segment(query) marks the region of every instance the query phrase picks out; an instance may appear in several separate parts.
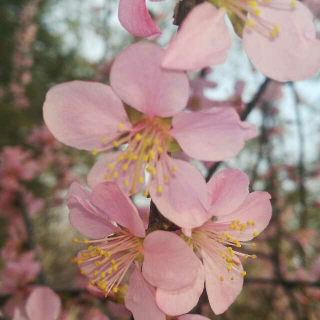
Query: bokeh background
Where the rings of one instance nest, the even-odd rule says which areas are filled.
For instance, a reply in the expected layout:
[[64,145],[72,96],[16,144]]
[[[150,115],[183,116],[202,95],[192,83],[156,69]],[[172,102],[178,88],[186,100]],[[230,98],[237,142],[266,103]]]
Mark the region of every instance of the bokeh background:
[[[112,302],[88,294],[85,288],[86,282],[71,259],[81,247],[70,240],[77,234],[70,225],[65,200],[67,190],[72,181],[86,182],[86,174],[97,158],[92,154],[67,147],[56,141],[43,124],[42,105],[47,91],[52,85],[76,79],[98,81],[107,84],[111,63],[119,52],[138,39],[131,37],[121,26],[117,18],[118,0],[1,0],[0,11],[0,207],[0,244],[1,256],[0,309],[7,319],[11,318],[15,307],[24,303],[32,285],[48,285],[62,297],[64,311],[60,319],[93,319],[93,314],[103,313],[113,319],[129,319],[130,315],[114,302],[121,302],[121,297]],[[281,84],[267,79],[253,68],[245,55],[239,38],[234,34],[233,47],[225,64],[203,72],[190,74],[193,88],[202,88],[206,103],[216,106],[234,107],[248,121],[257,125],[259,136],[248,143],[239,156],[223,163],[196,163],[206,177],[225,167],[240,168],[250,176],[252,190],[266,190],[272,195],[273,217],[269,226],[257,239],[257,247],[249,249],[259,258],[244,262],[247,273],[243,290],[236,302],[223,315],[215,316],[210,310],[205,294],[201,297],[199,305],[194,311],[213,319],[320,319],[320,151],[320,76],[302,82]],[[165,46],[178,28],[172,24],[175,0],[147,4],[154,18],[164,31],[157,43]],[[305,0],[305,4],[311,7],[320,31],[320,0]],[[196,109],[204,97],[192,96],[188,107]],[[148,206],[150,201],[137,198],[136,203],[144,211]],[[7,266],[13,262],[17,269],[14,274]]]

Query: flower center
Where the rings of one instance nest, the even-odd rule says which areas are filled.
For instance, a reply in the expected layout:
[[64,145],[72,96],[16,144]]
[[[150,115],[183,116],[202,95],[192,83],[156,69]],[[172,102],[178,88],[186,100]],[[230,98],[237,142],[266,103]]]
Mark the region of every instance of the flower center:
[[[171,126],[171,121],[167,119],[155,118],[147,118],[135,124],[129,133],[126,133],[119,138],[108,143],[108,138],[103,138],[103,141],[106,141],[106,148],[98,151],[105,151],[112,148],[116,148],[123,145],[127,145],[125,151],[120,151],[115,161],[111,162],[106,165],[105,179],[110,180],[117,181],[129,190],[129,194],[134,194],[139,189],[145,185],[145,170],[151,175],[143,194],[147,197],[149,193],[149,186],[151,182],[155,180],[157,187],[157,191],[160,195],[163,190],[164,183],[174,176],[174,172],[178,169],[170,163],[170,159],[168,156],[168,144],[172,139],[169,134]],[[119,130],[124,127],[120,122],[118,125]]]
[[272,23],[260,17],[263,8],[270,7],[275,9],[284,10],[292,10],[296,7],[297,1],[295,0],[291,0],[290,2],[282,0],[210,0],[208,1],[220,7],[224,7],[227,11],[232,13],[236,15],[241,21],[251,29],[255,30],[267,37],[274,38],[277,36],[280,31],[280,26]]
[[[202,226],[193,230],[191,239],[184,236],[182,236],[187,242],[193,246],[194,250],[201,252],[202,251],[206,252],[209,256],[213,252],[218,253],[224,261],[224,266],[228,271],[232,270],[239,273],[243,276],[245,276],[247,271],[243,271],[239,262],[235,260],[235,256],[243,256],[245,259],[250,258],[255,259],[258,257],[254,254],[248,254],[233,250],[233,247],[241,248],[243,246],[257,247],[255,242],[245,242],[237,240],[237,236],[240,237],[244,233],[248,234],[249,231],[254,237],[258,236],[258,232],[254,231],[254,227],[256,226],[256,222],[250,220],[245,223],[243,223],[239,220],[234,220],[230,223],[223,223],[215,222],[217,223],[208,222]],[[225,280],[221,274],[220,281]],[[234,280],[233,276],[230,280]]]
[[90,280],[90,284],[105,292],[106,298],[110,291],[117,293],[118,291],[118,287],[133,262],[138,259],[141,254],[142,244],[140,239],[127,232],[122,230],[121,233],[112,235],[106,238],[99,240],[91,240],[85,239],[81,241],[76,238],[72,239],[74,243],[81,242],[86,244],[90,244],[87,250],[79,252],[78,257],[74,258],[72,262],[77,262],[82,274],[87,276]]

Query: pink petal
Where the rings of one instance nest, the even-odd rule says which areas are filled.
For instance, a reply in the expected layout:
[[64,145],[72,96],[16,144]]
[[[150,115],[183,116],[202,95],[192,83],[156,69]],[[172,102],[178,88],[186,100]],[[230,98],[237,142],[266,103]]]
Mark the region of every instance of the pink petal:
[[250,182],[248,176],[243,172],[239,170],[235,169],[226,169],[219,172],[213,176],[207,184],[210,202],[210,213],[215,216],[227,215],[240,207],[245,200],[249,192],[249,184]]
[[[281,10],[272,8],[272,3],[267,6],[263,6],[260,17],[273,24],[281,26],[277,37],[272,39],[246,27],[244,31],[244,44],[246,52],[252,63],[260,72],[273,79],[280,81],[292,81],[303,80],[311,77],[317,73],[320,67],[320,41],[316,40],[316,32],[311,12],[301,2],[297,1],[295,9]],[[285,4],[290,8],[290,1],[288,0]]]
[[[163,186],[163,190],[160,195],[157,191],[157,184],[155,180],[150,184],[150,194],[152,199],[159,210],[163,215],[177,225],[184,228],[193,228],[201,225],[210,217],[207,210],[208,206],[208,200],[206,192],[206,186],[204,178],[198,169],[194,166],[184,161],[170,158],[170,167],[176,167],[177,170],[169,181],[164,182],[160,182]],[[160,167],[158,169],[161,179],[163,175]]]
[[140,270],[137,266],[130,278],[128,291],[125,297],[125,307],[131,311],[135,319],[143,320],[147,320],[151,319],[156,320],[165,320],[166,318],[164,313],[160,311],[156,304],[155,299],[155,289],[149,284],[145,281]]
[[200,315],[194,314],[188,314],[180,316],[176,319],[181,320],[211,320],[208,318]]
[[231,39],[228,28],[225,22],[224,9],[217,10],[212,4],[206,2],[196,6],[186,18],[177,34],[170,43],[162,61],[162,66],[167,69],[195,71],[199,70],[207,66],[219,64],[224,62],[227,56],[227,51],[231,45]]
[[[233,269],[230,271],[227,270],[227,264],[218,253],[213,253],[211,254],[203,253],[203,260],[205,269],[206,279],[206,288],[209,300],[210,305],[214,313],[218,315],[226,311],[240,293],[243,285],[243,276],[240,274],[243,270],[242,266],[238,258],[235,256],[232,258],[240,264],[238,271],[234,271]],[[219,280],[221,275],[223,277],[223,281]],[[221,247],[222,251],[224,248],[222,245]],[[231,279],[233,276],[234,280]]]
[[[122,103],[109,86],[99,83],[80,81],[73,81],[52,87],[47,94],[43,109],[44,119],[51,132],[59,141],[76,148],[89,150],[96,149],[100,149],[104,145],[102,139],[107,138],[114,137],[117,133],[120,134],[131,128],[131,124],[128,119]],[[118,123],[122,123],[124,127],[123,131],[118,132]]]
[[245,133],[248,129],[242,126],[237,113],[233,108],[214,108],[216,109],[199,112],[182,112],[174,116],[172,124],[173,128],[170,133],[178,142],[182,149],[191,157],[205,161],[220,161],[234,156],[239,153],[244,146],[247,134]]
[[165,290],[177,290],[188,286],[193,283],[198,273],[198,259],[186,242],[177,235],[173,233],[164,231],[153,231],[145,239],[143,244],[144,250],[144,262],[142,271],[144,278],[152,285]]
[[67,203],[69,210],[69,218],[71,223],[79,232],[88,237],[95,239],[101,239],[117,230],[117,227],[113,226],[110,221],[108,216],[101,213],[91,204],[90,199],[91,194],[86,190],[78,183],[74,182],[70,187],[67,197]]
[[196,306],[203,291],[204,287],[204,282],[205,278],[204,269],[202,263],[198,259],[199,263],[198,274],[196,278],[193,283],[189,286],[182,289],[177,290],[173,291],[169,291],[161,289],[157,289],[156,294],[156,300],[157,304],[162,311],[168,315],[173,316],[180,315],[188,312]]
[[51,289],[47,287],[39,287],[32,292],[27,300],[26,307],[26,311],[29,319],[36,320],[56,320],[61,310],[61,302],[59,296]]
[[181,72],[173,72],[162,70],[160,64],[164,51],[162,48],[154,44],[145,42],[139,42],[128,47],[115,61],[112,67],[110,76],[111,86],[123,101],[137,110],[146,114],[150,117],[156,116],[163,117],[169,117],[179,112],[186,106],[189,95],[189,86],[188,79],[185,73]]
[[124,193],[116,182],[106,182],[97,185],[94,189],[92,193],[92,203],[102,211],[106,213],[109,217],[120,225],[130,230],[131,233],[138,237],[145,237],[145,231],[143,223],[136,208],[128,196]]
[[272,209],[270,200],[271,198],[270,194],[266,192],[261,192],[257,191],[249,194],[241,206],[229,215],[219,217],[217,221],[218,224],[228,222],[239,219],[241,223],[245,224],[249,221],[255,221],[257,225],[253,226],[247,226],[245,230],[241,231],[237,230],[228,230],[229,234],[236,239],[244,241],[250,240],[254,237],[252,232],[262,232],[266,228],[270,221],[272,214]]
[[150,15],[146,7],[146,0],[136,0],[132,1],[124,0],[120,0],[119,3],[118,17],[120,22],[125,29],[130,33],[135,36],[140,37],[148,37],[161,34],[161,29],[155,24]]

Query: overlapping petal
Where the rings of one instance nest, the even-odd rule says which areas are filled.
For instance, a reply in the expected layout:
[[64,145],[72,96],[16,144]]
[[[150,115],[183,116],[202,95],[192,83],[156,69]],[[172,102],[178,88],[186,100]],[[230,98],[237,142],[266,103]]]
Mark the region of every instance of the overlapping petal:
[[145,237],[145,231],[143,222],[140,217],[137,209],[127,195],[123,191],[120,187],[116,182],[105,182],[97,185],[93,190],[91,199],[93,204],[103,212],[107,212],[106,213],[110,219],[116,222],[120,225],[130,230],[132,234],[138,237]]
[[205,277],[204,268],[199,259],[198,261],[198,274],[196,278],[193,283],[189,286],[175,291],[170,291],[159,289],[157,289],[156,294],[156,298],[157,304],[162,311],[168,315],[173,316],[180,315],[188,312],[196,306],[203,291],[204,287],[204,283]]
[[[232,269],[229,271],[227,270],[225,262],[217,252],[212,251],[210,255],[204,252],[203,253],[203,261],[205,269],[206,279],[206,283],[205,283],[210,305],[214,313],[218,315],[222,313],[228,309],[228,308],[234,301],[241,291],[243,284],[243,277],[241,273],[243,269],[240,260],[235,256],[233,257],[235,261],[239,264],[238,270],[236,271]],[[221,251],[225,248],[221,246]],[[219,279],[222,275],[223,280]]]
[[145,42],[141,42],[132,45],[125,50],[120,55],[115,61],[112,67],[110,77],[111,85],[119,97],[126,103],[134,108],[150,117],[158,116],[159,117],[169,117],[179,112],[186,106],[189,95],[189,85],[187,76],[182,72],[166,71],[161,69],[160,64],[165,50],[154,44]]
[[[174,117],[172,122],[173,128],[170,133],[177,140],[183,151],[193,158],[205,161],[219,161],[236,155],[244,147],[245,141],[248,137],[252,138],[252,130],[255,130],[254,126],[248,124],[243,127],[238,115],[236,111],[232,108],[216,108],[200,112],[181,112]],[[251,133],[247,134],[250,126]]]
[[219,64],[224,62],[227,56],[227,52],[231,44],[231,39],[228,28],[225,22],[225,11],[222,9],[218,10],[211,4],[206,2],[195,7],[183,22],[180,29],[169,45],[163,58],[162,65],[166,69],[196,71],[207,66]]
[[120,0],[118,14],[119,20],[123,27],[130,33],[135,36],[140,37],[148,37],[161,34],[161,30],[152,19],[146,7],[146,0],[136,0],[132,1],[124,0]]
[[248,176],[243,172],[239,170],[233,169],[226,169],[219,172],[213,176],[207,184],[208,190],[208,194],[210,202],[210,213],[214,216],[222,216],[227,215],[231,213],[240,207],[243,203],[248,195],[249,191],[249,184],[250,182]]
[[[279,81],[294,81],[306,79],[316,74],[320,68],[320,41],[316,39],[316,32],[312,15],[308,8],[298,1],[296,3],[296,7],[290,10],[281,10],[276,7],[276,0],[274,9],[271,4],[262,8],[260,18],[279,26],[280,30],[277,36],[273,39],[247,27],[245,28],[243,37],[245,50],[253,65],[264,74],[269,77]],[[288,0],[286,5],[290,6],[290,1]]]
[[[150,194],[155,204],[163,215],[174,223],[181,227],[190,228],[196,227],[202,225],[209,217],[207,209],[208,207],[208,200],[206,192],[206,186],[205,181],[200,171],[193,165],[184,161],[171,158],[170,162],[172,166],[178,168],[173,177],[168,181],[163,183],[163,190],[160,195],[157,190],[157,185],[155,182],[150,184]],[[160,172],[159,177],[164,176]],[[162,170],[160,166],[158,170]]]
[[47,287],[39,287],[34,290],[30,295],[27,301],[26,306],[26,312],[29,318],[33,320],[56,320],[61,310],[61,303],[60,299],[56,293],[51,289]]
[[188,286],[193,283],[198,273],[198,259],[186,242],[177,235],[171,232],[161,231],[154,231],[146,237],[143,244],[144,250],[144,260],[142,272],[144,277],[149,283],[158,288],[166,290],[177,290]]
[[217,221],[218,224],[227,222],[231,223],[232,220],[240,219],[244,224],[248,221],[254,221],[257,223],[252,227],[247,227],[244,231],[234,230],[228,230],[228,233],[233,237],[239,240],[246,241],[250,240],[254,237],[253,232],[259,233],[265,229],[269,223],[272,215],[272,209],[270,201],[271,195],[266,192],[257,191],[249,194],[246,198],[241,206],[229,215],[219,217]]
[[110,221],[109,217],[103,212],[99,212],[91,203],[90,199],[91,197],[91,193],[83,188],[79,183],[75,182],[70,186],[67,197],[67,203],[69,210],[69,218],[72,225],[82,234],[88,237],[95,239],[100,239],[116,231],[117,227],[113,225]]
[[125,307],[131,311],[135,319],[144,320],[154,319],[157,320],[165,320],[166,316],[158,307],[155,300],[155,289],[148,283],[145,280],[141,273],[140,269],[137,266],[130,278],[128,291],[125,297]]
[[[106,137],[110,138],[131,128],[131,124],[128,119],[125,110],[121,101],[109,86],[103,84],[83,81],[72,81],[52,87],[47,94],[43,109],[44,120],[49,129],[58,140],[70,146],[80,149],[92,150],[101,148],[103,144],[102,138]],[[118,123],[123,123],[123,131],[118,133]]]

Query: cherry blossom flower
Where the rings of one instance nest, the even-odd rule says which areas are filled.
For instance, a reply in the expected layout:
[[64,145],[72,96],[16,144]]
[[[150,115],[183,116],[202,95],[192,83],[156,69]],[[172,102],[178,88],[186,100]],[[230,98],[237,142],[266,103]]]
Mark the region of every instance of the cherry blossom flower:
[[[190,163],[172,158],[168,153],[183,150],[188,156],[201,160],[216,161],[232,157],[242,149],[246,140],[256,136],[255,126],[240,121],[238,114],[234,110],[218,108],[195,113],[181,112],[186,106],[189,96],[189,86],[187,76],[182,72],[162,71],[160,64],[165,50],[151,43],[136,43],[125,50],[114,62],[110,75],[111,87],[102,84],[76,81],[55,86],[48,92],[44,107],[44,118],[47,125],[56,138],[66,144],[80,149],[93,150],[93,154],[118,148],[116,152],[109,152],[97,162],[89,174],[88,181],[90,187],[107,180],[116,181],[127,193],[131,195],[143,189],[145,185],[145,169],[150,176],[144,190],[144,196],[150,195],[160,211],[174,222],[178,221],[177,216],[185,216],[185,220],[181,226],[200,226],[207,218],[206,204],[201,190],[206,186],[200,171]],[[193,215],[193,208],[198,207],[199,202],[203,203],[204,210]],[[122,101],[131,107],[124,108]]]
[[72,184],[68,193],[67,202],[70,212],[70,222],[78,231],[92,239],[79,240],[77,237],[72,240],[76,243],[81,242],[89,245],[88,250],[82,250],[74,260],[78,264],[82,274],[89,277],[91,286],[97,288],[106,295],[112,293],[117,294],[121,289],[121,283],[132,267],[134,270],[130,278],[128,292],[125,299],[127,308],[139,319],[154,318],[166,319],[158,315],[163,315],[156,304],[153,292],[155,291],[154,287],[166,290],[178,290],[191,284],[197,276],[197,258],[189,247],[179,236],[174,233],[159,230],[151,232],[146,237],[145,228],[136,208],[128,197],[115,182],[104,182],[96,186],[92,193],[84,189],[77,183]]
[[[263,0],[259,1],[231,0],[225,0],[219,10],[208,1],[195,7],[184,21],[179,32],[169,45],[162,64],[166,68],[176,70],[197,70],[209,65],[220,64],[225,60],[230,43],[230,38],[225,21],[225,13],[227,12],[241,20],[244,25],[242,35],[245,50],[251,62],[260,72],[273,79],[280,81],[294,81],[307,79],[315,75],[320,67],[320,41],[316,39],[316,31],[312,15],[308,8],[298,1],[292,0]],[[187,50],[188,55],[184,55]]]
[[207,191],[212,205],[210,212],[214,218],[206,222],[200,227],[189,230],[185,230],[181,237],[199,254],[198,276],[191,286],[175,291],[168,291],[157,288],[156,297],[157,303],[161,310],[170,316],[188,312],[196,305],[201,294],[205,283],[210,305],[215,314],[221,314],[230,306],[239,294],[243,285],[243,278],[246,274],[239,258],[256,258],[255,254],[246,254],[236,250],[232,247],[238,248],[247,246],[256,247],[255,242],[247,243],[265,229],[271,218],[271,212],[270,195],[266,192],[248,192],[249,179],[246,174],[238,170],[228,169],[217,173],[207,184]]
[[39,262],[34,261],[34,252],[23,253],[16,261],[11,261],[7,262],[2,273],[1,277],[2,279],[0,288],[0,292],[5,293],[10,293],[15,291],[19,287],[25,286],[29,282],[35,278],[39,274],[41,266]]
[[60,313],[61,309],[61,302],[59,296],[51,289],[47,287],[36,287],[32,292],[28,298],[24,310],[18,309],[15,310],[13,320],[56,320]]

